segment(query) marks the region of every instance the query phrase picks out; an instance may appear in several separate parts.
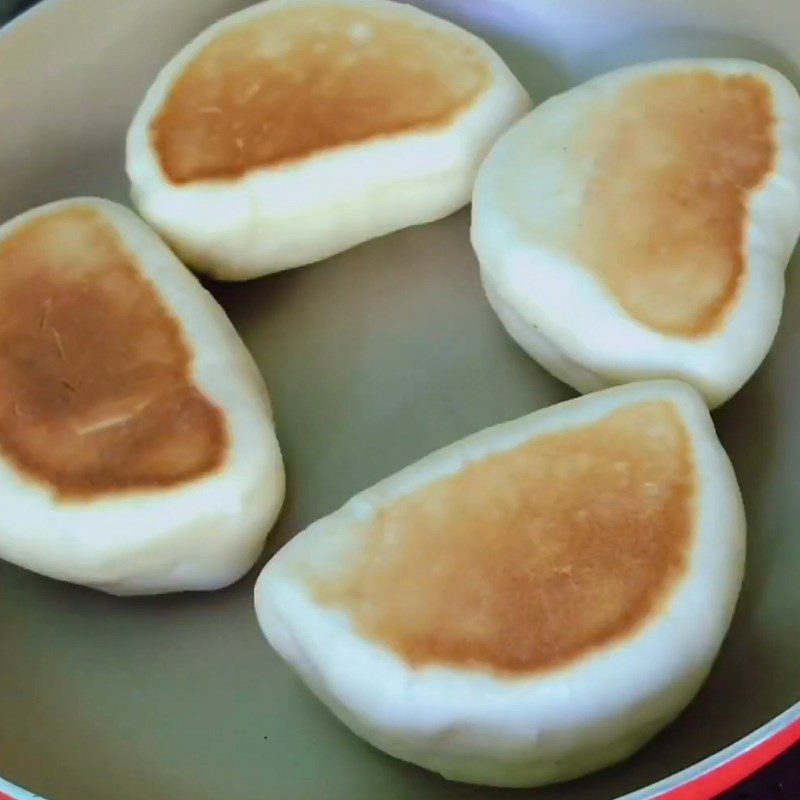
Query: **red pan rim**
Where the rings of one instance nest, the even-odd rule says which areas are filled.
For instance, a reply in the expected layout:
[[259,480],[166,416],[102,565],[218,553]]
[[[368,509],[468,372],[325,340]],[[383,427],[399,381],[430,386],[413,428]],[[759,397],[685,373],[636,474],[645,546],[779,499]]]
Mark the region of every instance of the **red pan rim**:
[[[698,763],[657,783],[619,798],[617,800],[711,800],[719,794],[732,788],[786,751],[800,740],[800,702],[790,709],[748,736]],[[0,778],[0,800],[46,800],[42,796],[34,794]]]

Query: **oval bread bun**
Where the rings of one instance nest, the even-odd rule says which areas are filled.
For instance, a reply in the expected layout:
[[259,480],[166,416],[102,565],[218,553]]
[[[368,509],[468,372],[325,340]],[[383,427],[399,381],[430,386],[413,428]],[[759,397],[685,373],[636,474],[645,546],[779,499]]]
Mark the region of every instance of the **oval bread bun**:
[[711,59],[653,62],[611,72],[543,103],[500,139],[481,168],[474,192],[472,235],[487,296],[509,333],[528,353],[559,378],[583,392],[643,378],[676,377],[693,384],[714,407],[733,395],[758,367],[772,344],[781,315],[785,268],[800,231],[800,97],[786,78],[768,67],[748,61]]
[[265,387],[253,361],[221,308],[160,240],[130,210],[102,199],[82,198],[53,203],[27,212],[0,227],[0,545],[0,557],[42,574],[121,595],[196,589],[216,589],[240,578],[255,562],[284,497],[284,472]]
[[742,579],[745,525],[738,485],[701,397],[685,383],[660,381],[631,384],[580,398],[483,431],[434,454],[353,498],[344,507],[301,532],[268,563],[256,584],[255,601],[260,624],[271,645],[348,727],[385,752],[461,781],[502,786],[532,786],[574,778],[629,756],[679,713],[694,696],[708,672],[729,624]]
[[477,167],[498,135],[530,107],[530,99],[500,58],[485,42],[452,24],[410,6],[383,0],[270,0],[223,19],[198,36],[163,68],[134,117],[127,139],[127,169],[138,210],[191,266],[221,279],[240,280],[313,262],[390,231],[441,218],[469,202]]

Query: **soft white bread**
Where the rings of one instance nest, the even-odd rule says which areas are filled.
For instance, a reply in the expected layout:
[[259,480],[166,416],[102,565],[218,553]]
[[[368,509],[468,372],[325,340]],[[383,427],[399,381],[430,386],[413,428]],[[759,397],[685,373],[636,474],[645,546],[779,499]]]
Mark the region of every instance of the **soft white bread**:
[[596,78],[539,106],[500,138],[481,168],[474,192],[472,234],[487,297],[510,334],[527,352],[558,377],[583,392],[642,378],[678,377],[696,386],[713,407],[733,395],[758,367],[773,342],[781,313],[785,268],[800,231],[800,97],[786,78],[769,68],[749,61],[712,59],[657,62],[627,68]]
[[486,430],[438,452],[369,489],[295,537],[267,564],[256,585],[255,600],[259,622],[269,642],[347,726],[385,752],[461,781],[504,786],[529,786],[570,779],[628,756],[683,710],[703,682],[729,625],[742,578],[745,525],[737,482],[701,397],[687,385],[669,380],[625,385],[574,400]]
[[222,20],[194,39],[161,71],[134,118],[127,138],[127,169],[138,210],[191,266],[221,279],[240,280],[312,262],[384,233],[443,217],[469,202],[477,168],[497,136],[530,107],[530,99],[498,55],[478,37],[409,5],[380,0],[268,0]]
[[93,198],[80,198],[41,206],[0,227],[0,557],[42,574],[121,595],[222,587],[241,577],[255,562],[284,497],[284,473],[266,390],[255,365],[222,309],[152,231],[124,206]]

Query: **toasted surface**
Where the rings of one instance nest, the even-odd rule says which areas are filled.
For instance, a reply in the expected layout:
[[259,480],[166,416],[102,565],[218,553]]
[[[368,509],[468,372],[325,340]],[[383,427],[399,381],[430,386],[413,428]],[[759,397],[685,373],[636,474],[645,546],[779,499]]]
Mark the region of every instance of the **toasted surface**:
[[591,425],[540,436],[513,450],[486,458],[389,504],[359,526],[353,558],[338,570],[312,571],[305,576],[318,603],[346,610],[360,634],[389,648],[413,667],[437,664],[517,674],[552,670],[631,635],[666,601],[685,572],[695,526],[694,496],[696,479],[690,437],[675,407],[668,401],[647,401],[617,409]]
[[222,32],[191,61],[176,82],[151,127],[152,142],[166,176],[175,184],[201,180],[237,178],[252,170],[302,159],[318,152],[361,141],[441,127],[471,104],[490,83],[490,70],[483,55],[466,40],[446,31],[424,27],[375,9],[324,3],[271,11]]
[[480,168],[473,197],[471,234],[488,299],[511,336],[548,370],[583,393],[645,378],[680,378],[698,389],[712,408],[726,401],[753,375],[774,341],[782,311],[786,268],[800,228],[800,94],[785,76],[765,65],[741,59],[679,59],[632,65],[597,77],[544,102],[498,140]]
[[258,620],[270,644],[347,726],[378,748],[455,780],[498,786],[535,786],[572,779],[628,757],[687,706],[706,677],[729,624],[742,578],[746,526],[736,479],[701,395],[678,381],[648,381],[624,385],[562,403],[486,429],[435,452],[365,490],[294,537],[266,565],[254,588]]
[[59,497],[91,497],[125,490],[175,486],[213,472],[222,465],[229,442],[223,414],[193,384],[190,371],[192,356],[179,326],[141,271],[112,224],[95,207],[74,205],[38,217],[14,230],[0,244],[0,452],[24,474],[48,485]]
[[577,258],[603,281],[627,312],[644,325],[664,334],[691,337],[715,332],[735,302],[747,264],[745,259],[749,194],[771,174],[777,156],[770,86],[758,75],[720,75],[707,70],[695,69],[639,77],[595,112],[579,135],[580,146],[596,150],[594,171],[585,192],[572,247]]

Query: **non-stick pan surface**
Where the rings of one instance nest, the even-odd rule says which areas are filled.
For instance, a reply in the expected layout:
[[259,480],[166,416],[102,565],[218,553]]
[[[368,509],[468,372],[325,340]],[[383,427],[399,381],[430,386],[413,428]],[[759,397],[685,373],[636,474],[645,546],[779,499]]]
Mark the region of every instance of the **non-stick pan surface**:
[[[257,629],[251,595],[255,572],[225,592],[146,599],[119,599],[51,581],[0,563],[0,776],[54,800],[354,800],[361,798],[436,800],[515,796],[451,783],[379,753],[352,735],[323,708],[269,649]],[[266,546],[265,559],[306,524],[341,505],[352,494],[440,446],[494,423],[552,404],[572,395],[511,343],[484,299],[468,237],[468,210],[447,219],[373,241],[320,264],[244,284],[211,286],[256,358],[271,390],[288,471],[288,503]],[[800,414],[800,263],[789,267],[785,314],[775,346],[755,378],[714,416],[744,492],[749,522],[748,573],[734,625],[709,682],[685,714],[636,757],[620,766],[565,786],[523,793],[537,800],[609,800],[646,787],[735,743],[783,713],[770,732],[800,716]],[[126,200],[122,143],[131,114],[157,70],[174,51],[210,22],[244,4],[231,0],[48,0],[0,33],[0,220],[45,201],[76,194],[97,194]],[[691,0],[434,0],[425,6],[476,31],[497,47],[537,101],[615,65],[673,55],[744,55],[776,66],[798,82],[800,6],[795,0],[695,2]]]

